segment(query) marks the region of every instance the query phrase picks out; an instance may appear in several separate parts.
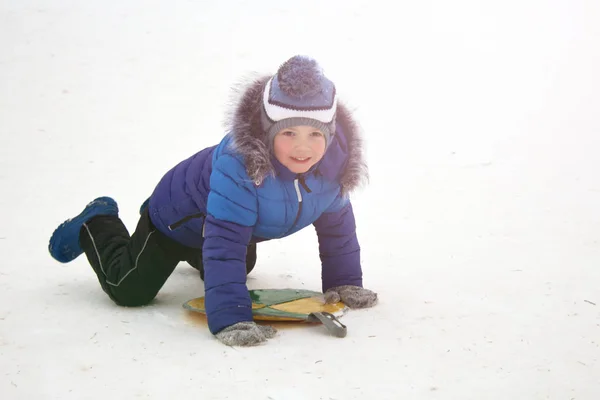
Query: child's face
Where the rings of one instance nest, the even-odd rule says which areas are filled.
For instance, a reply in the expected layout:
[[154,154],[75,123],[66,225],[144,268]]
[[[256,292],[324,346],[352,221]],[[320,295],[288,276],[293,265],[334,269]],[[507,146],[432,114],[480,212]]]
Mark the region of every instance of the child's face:
[[324,134],[319,130],[311,126],[296,126],[280,130],[274,137],[274,153],[278,161],[294,173],[302,173],[306,172],[314,165],[321,160],[325,152],[326,143]]

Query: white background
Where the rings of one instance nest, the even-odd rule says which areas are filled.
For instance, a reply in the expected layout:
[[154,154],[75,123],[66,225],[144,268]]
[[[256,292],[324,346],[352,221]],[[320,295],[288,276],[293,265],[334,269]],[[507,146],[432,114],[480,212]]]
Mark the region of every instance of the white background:
[[[357,1],[148,1],[2,0],[0,6],[0,397],[4,399],[366,399],[599,399],[600,392],[600,4],[597,0],[418,1],[395,2]],[[150,307],[119,309],[102,291],[84,256],[65,266],[53,260],[47,252],[48,239],[58,224],[80,212],[87,202],[103,194],[116,198],[128,229],[134,230],[139,207],[165,172],[182,159],[222,139],[232,86],[250,72],[271,73],[293,54],[307,54],[318,59],[363,127],[371,181],[353,197],[361,246],[365,286],[379,292],[380,304],[371,310],[353,311],[342,318],[350,331],[345,339],[331,337],[319,326],[285,329],[262,347],[228,348],[212,337],[201,320],[187,314],[181,304],[204,293],[197,272],[182,262]],[[248,281],[249,288],[320,288],[320,269],[315,231],[309,228],[287,239],[260,245],[258,264]]]

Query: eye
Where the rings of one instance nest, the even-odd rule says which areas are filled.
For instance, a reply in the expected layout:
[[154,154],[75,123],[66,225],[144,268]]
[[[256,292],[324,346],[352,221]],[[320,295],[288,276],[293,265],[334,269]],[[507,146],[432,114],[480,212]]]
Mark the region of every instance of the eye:
[[282,132],[283,137],[284,136],[292,137],[296,134],[294,132],[290,131],[286,131]]
[[314,137],[319,137],[323,136],[323,133],[319,131],[315,131],[310,134]]

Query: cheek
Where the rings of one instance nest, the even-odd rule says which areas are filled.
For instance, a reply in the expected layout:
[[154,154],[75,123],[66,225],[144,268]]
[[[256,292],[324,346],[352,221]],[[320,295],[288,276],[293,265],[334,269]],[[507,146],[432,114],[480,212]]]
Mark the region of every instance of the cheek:
[[283,138],[277,137],[274,141],[273,147],[276,158],[280,160],[286,156],[290,151],[290,146],[291,148],[289,141],[288,141]]
[[316,140],[313,144],[312,149],[315,154],[323,155],[324,154],[326,145],[325,140],[324,138],[319,138],[319,140]]

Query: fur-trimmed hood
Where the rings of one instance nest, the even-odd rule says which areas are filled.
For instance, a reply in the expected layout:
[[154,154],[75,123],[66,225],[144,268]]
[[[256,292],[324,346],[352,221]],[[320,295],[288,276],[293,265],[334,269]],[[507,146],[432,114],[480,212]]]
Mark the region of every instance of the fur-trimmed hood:
[[[247,173],[251,179],[258,183],[262,182],[268,175],[274,175],[275,171],[272,161],[272,154],[269,149],[261,123],[262,93],[271,76],[264,76],[252,80],[249,84],[242,84],[236,91],[238,98],[234,101],[226,123],[233,137],[233,149],[244,158]],[[346,148],[347,158],[342,172],[335,171],[339,179],[342,189],[342,193],[346,195],[368,180],[368,172],[366,163],[364,159],[362,141],[358,125],[347,108],[338,101],[336,115],[336,122],[338,127],[336,135],[343,133],[345,137],[344,143]],[[325,153],[324,159],[329,154]]]

